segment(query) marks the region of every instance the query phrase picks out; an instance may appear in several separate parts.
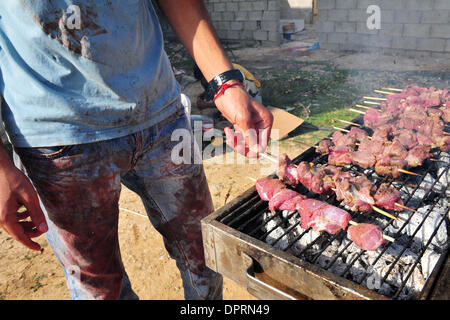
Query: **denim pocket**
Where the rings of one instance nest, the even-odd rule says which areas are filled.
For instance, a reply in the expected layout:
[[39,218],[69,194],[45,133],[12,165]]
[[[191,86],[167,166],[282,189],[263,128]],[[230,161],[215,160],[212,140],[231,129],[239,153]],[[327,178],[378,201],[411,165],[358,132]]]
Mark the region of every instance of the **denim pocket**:
[[67,154],[67,152],[71,149],[72,145],[67,145],[63,146],[47,147],[25,148],[16,148],[17,153],[22,156],[40,159],[47,159],[52,160],[63,156]]

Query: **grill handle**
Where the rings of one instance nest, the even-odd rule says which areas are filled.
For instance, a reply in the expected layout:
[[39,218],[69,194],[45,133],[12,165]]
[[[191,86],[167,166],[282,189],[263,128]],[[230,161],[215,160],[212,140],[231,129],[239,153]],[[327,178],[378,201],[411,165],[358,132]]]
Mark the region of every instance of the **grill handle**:
[[[267,276],[262,269],[261,265],[257,261],[247,254],[243,253],[244,260],[246,260],[246,265],[248,266],[246,271],[247,279],[247,291],[251,294],[260,299],[265,300],[295,300],[299,299],[292,295],[287,293],[282,290],[275,287],[277,281]],[[274,284],[266,283],[270,282]]]

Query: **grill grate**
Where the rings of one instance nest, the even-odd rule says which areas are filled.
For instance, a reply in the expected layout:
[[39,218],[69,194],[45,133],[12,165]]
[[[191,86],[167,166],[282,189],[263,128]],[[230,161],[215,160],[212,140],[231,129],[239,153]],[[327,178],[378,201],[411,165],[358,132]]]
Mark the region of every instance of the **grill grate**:
[[[254,238],[268,243],[274,247],[294,255],[311,263],[319,265],[323,268],[394,299],[409,299],[418,297],[425,285],[426,279],[420,279],[421,290],[414,289],[417,284],[407,287],[418,269],[422,268],[421,261],[424,255],[430,253],[446,256],[450,243],[448,239],[443,243],[436,244],[437,234],[445,222],[447,236],[449,231],[448,182],[443,186],[439,179],[448,178],[450,165],[447,154],[440,151],[435,153],[435,158],[439,159],[446,155],[447,157],[443,165],[428,160],[416,171],[421,177],[403,175],[395,180],[377,175],[373,169],[364,170],[355,166],[346,166],[349,171],[363,173],[378,187],[383,183],[388,183],[401,192],[405,205],[420,212],[411,212],[407,211],[392,213],[401,220],[396,221],[375,213],[350,212],[354,221],[378,224],[385,234],[397,238],[394,243],[389,243],[368,255],[367,251],[358,248],[347,239],[345,231],[332,235],[325,233],[318,234],[311,229],[305,230],[300,228],[300,215],[296,212],[279,212],[272,214],[268,211],[267,202],[261,200],[256,191],[245,201],[237,204],[218,217],[218,221]],[[308,161],[318,165],[327,164],[327,157],[316,154],[314,148],[310,148],[292,161],[297,164],[301,161]],[[323,201],[342,208],[335,195],[330,196],[316,195],[300,185],[295,190],[309,197]],[[437,214],[435,210],[438,206],[446,212],[441,211],[439,220],[434,219],[433,232],[428,235],[424,234],[421,239],[416,237],[433,214]],[[367,283],[374,274],[374,267],[384,263],[383,267],[376,270],[378,281],[376,288]],[[362,116],[351,121],[362,124]],[[305,245],[298,245],[302,240],[306,240]],[[338,248],[329,249],[336,243]],[[420,222],[416,221],[420,215],[422,218]],[[352,272],[355,268],[360,270],[356,273]],[[404,263],[403,259],[407,259],[408,263]],[[399,281],[397,273],[401,273]],[[426,181],[432,177],[432,181]]]

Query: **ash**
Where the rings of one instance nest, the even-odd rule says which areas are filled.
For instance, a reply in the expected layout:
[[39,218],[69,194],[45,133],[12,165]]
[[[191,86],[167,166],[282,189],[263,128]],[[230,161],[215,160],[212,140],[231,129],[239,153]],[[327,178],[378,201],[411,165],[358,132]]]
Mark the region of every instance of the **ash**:
[[401,191],[406,206],[416,209],[417,212],[403,211],[398,214],[399,221],[388,219],[382,216],[371,216],[371,220],[363,221],[360,213],[351,213],[353,217],[359,217],[358,222],[374,223],[382,227],[384,233],[396,239],[393,243],[389,242],[375,251],[362,250],[346,237],[345,230],[336,235],[315,232],[311,229],[305,230],[300,227],[300,217],[298,213],[285,211],[274,213],[267,212],[263,216],[265,223],[261,230],[266,234],[265,241],[276,248],[285,251],[338,275],[353,281],[369,289],[391,298],[405,300],[419,298],[426,282],[432,273],[441,255],[445,253],[449,245],[449,191],[447,187],[450,183],[449,167],[450,157],[448,153],[441,152],[438,162],[432,163],[433,168],[427,172],[423,171],[423,177],[408,178],[408,183],[395,183],[391,184]]

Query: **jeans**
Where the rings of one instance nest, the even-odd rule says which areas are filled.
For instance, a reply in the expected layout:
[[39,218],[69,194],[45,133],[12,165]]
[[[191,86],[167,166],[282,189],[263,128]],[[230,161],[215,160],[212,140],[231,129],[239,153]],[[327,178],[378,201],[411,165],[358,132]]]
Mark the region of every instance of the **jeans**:
[[192,136],[186,116],[180,111],[148,129],[120,138],[93,143],[46,148],[15,148],[15,165],[26,173],[37,191],[49,228],[46,234],[50,246],[63,267],[72,299],[119,299],[136,298],[123,266],[118,243],[118,202],[122,184],[139,195],[146,209],[150,221],[162,236],[167,250],[176,263],[181,275],[186,299],[222,299],[222,277],[205,266],[200,220],[212,212],[214,208],[202,165],[196,164],[176,164],[171,161],[171,150],[178,142],[171,141],[171,134],[176,129],[187,128]]

